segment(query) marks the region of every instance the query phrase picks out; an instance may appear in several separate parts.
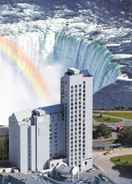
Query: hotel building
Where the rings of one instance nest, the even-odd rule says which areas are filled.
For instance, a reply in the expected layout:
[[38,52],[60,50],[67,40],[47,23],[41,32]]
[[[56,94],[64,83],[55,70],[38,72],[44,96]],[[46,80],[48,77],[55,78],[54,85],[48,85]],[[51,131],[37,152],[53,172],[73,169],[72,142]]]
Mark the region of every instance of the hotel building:
[[30,170],[33,171],[42,171],[48,168],[48,164],[50,160],[63,158],[65,163],[70,167],[78,166],[81,172],[92,168],[92,108],[93,82],[93,78],[85,72],[82,73],[78,70],[70,67],[61,79],[61,104],[37,109],[32,111],[28,111],[17,113],[12,114],[9,118],[9,158],[11,163],[15,166],[19,168],[21,172],[25,173]]

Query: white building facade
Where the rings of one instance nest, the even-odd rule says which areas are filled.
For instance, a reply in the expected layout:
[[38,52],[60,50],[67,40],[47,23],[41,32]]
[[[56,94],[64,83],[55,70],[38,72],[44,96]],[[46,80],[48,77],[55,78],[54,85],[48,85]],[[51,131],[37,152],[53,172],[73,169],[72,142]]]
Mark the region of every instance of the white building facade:
[[64,125],[62,115],[63,117],[63,109],[61,105],[53,105],[55,106],[51,106],[37,109],[28,114],[26,112],[22,112],[17,114],[12,114],[9,119],[9,159],[12,164],[13,165],[20,169],[21,173],[26,173],[29,171],[42,171],[45,169],[47,169],[48,161],[52,158],[64,157],[64,139],[63,141],[64,133]]
[[72,69],[68,69],[64,76],[61,80],[61,104],[37,109],[32,111],[27,111],[19,113],[12,114],[9,118],[9,158],[11,163],[18,168],[19,168],[22,173],[27,173],[29,170],[34,171],[42,171],[48,168],[48,164],[49,160],[58,159],[64,159],[68,166],[72,167],[77,166],[82,171],[92,168],[92,102],[92,91],[93,81],[92,77],[83,73],[76,69],[70,68]]
[[90,76],[86,74],[82,73],[80,73],[80,71],[76,69],[68,69],[64,76],[61,80],[61,102],[64,106],[64,118],[66,133],[65,132],[66,141],[65,145],[67,146],[65,147],[66,153],[66,157],[68,165],[72,167],[74,166],[78,166],[81,172],[82,171],[87,170],[91,168],[92,168],[92,109],[93,105],[92,98],[93,92],[92,94],[93,88],[93,78]]

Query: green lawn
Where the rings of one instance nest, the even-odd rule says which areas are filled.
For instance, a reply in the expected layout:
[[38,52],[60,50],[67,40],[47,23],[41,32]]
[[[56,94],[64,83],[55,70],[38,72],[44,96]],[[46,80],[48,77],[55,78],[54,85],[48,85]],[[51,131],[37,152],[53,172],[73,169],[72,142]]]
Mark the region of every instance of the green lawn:
[[116,166],[132,166],[132,155],[127,155],[123,156],[120,156],[111,158],[111,160],[115,165]]
[[103,112],[104,115],[109,115],[122,118],[131,119],[132,119],[132,111],[115,111],[111,112]]
[[93,117],[96,122],[100,122],[111,123],[116,123],[120,121],[122,120],[118,118],[115,118],[107,116],[102,116],[104,115],[100,116],[94,114],[94,116]]

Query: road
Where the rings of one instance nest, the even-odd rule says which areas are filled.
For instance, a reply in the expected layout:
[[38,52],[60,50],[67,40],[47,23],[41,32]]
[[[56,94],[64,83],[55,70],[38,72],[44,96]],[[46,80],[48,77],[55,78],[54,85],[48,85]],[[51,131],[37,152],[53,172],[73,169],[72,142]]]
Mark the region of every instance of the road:
[[120,174],[118,170],[113,170],[112,167],[114,166],[112,162],[111,163],[110,158],[113,156],[117,156],[125,154],[132,154],[132,149],[126,150],[125,151],[117,149],[119,150],[114,152],[110,155],[103,155],[103,152],[94,152],[94,162],[95,164],[102,172],[103,173],[107,176],[113,181],[114,181],[115,184],[132,184],[132,179],[125,178],[120,176]]

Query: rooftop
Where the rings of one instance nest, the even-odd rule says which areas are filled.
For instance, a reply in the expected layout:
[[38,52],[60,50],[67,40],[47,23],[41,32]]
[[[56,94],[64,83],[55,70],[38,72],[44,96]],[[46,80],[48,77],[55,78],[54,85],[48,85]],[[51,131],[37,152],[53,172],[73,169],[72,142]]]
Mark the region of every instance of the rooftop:
[[66,74],[69,75],[76,75],[80,74],[80,70],[75,68],[68,68]]
[[49,114],[54,113],[63,112],[63,105],[59,104],[57,104],[55,105],[43,107],[41,107],[39,108],[34,110],[33,112],[38,114],[39,116],[44,114],[45,113]]
[[27,109],[29,110],[26,110],[18,112],[13,113],[11,116],[14,116],[19,123],[26,122],[28,122],[31,116],[31,110]]
[[73,75],[79,75],[79,74],[83,76],[84,77],[91,77],[93,76],[89,74],[88,70],[84,70],[80,71],[79,69],[75,68],[71,68],[73,67],[69,68],[68,68],[65,74],[70,76]]

